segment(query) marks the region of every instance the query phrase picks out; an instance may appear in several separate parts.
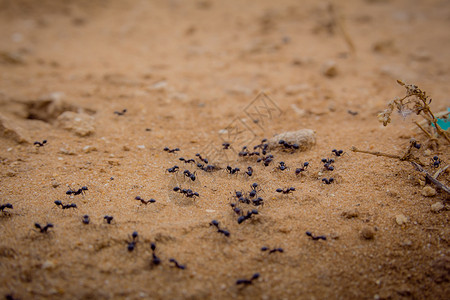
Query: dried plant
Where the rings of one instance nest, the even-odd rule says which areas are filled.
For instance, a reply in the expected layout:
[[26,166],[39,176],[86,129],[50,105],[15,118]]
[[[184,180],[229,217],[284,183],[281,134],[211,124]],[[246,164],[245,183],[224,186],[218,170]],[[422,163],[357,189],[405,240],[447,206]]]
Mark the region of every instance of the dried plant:
[[[395,108],[404,118],[412,114],[421,115],[429,124],[433,124],[438,135],[444,137],[450,144],[450,138],[447,132],[442,129],[437,123],[438,119],[434,115],[429,106],[432,100],[428,95],[417,86],[412,84],[406,84],[399,80],[396,81],[406,89],[406,95],[402,98],[396,98],[388,103],[388,108],[378,115],[378,120],[383,123],[384,126],[391,122],[391,115]],[[422,126],[418,122],[414,123],[432,140],[437,141],[433,134],[429,132]]]

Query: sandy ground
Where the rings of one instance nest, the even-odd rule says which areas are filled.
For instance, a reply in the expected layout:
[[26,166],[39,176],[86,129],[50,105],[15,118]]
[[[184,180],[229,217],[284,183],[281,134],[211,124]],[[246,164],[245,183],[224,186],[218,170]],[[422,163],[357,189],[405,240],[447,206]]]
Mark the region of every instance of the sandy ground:
[[[405,93],[395,79],[417,84],[432,96],[432,111],[443,111],[450,105],[450,6],[448,1],[383,0],[361,1],[233,1],[58,1],[4,0],[0,2],[0,111],[2,127],[0,154],[0,204],[12,203],[13,209],[5,208],[0,218],[0,295],[21,299],[157,299],[244,299],[446,299],[450,293],[449,227],[448,194],[438,190],[436,196],[424,197],[419,174],[406,162],[351,152],[351,147],[401,154],[413,136],[424,146],[416,152],[431,170],[430,158],[438,154],[443,164],[450,161],[448,146],[442,138],[438,149],[427,149],[427,137],[416,129],[412,117],[395,116],[386,128],[376,118],[390,100]],[[243,145],[251,147],[272,135],[305,128],[315,130],[316,145],[305,151],[270,151],[275,158],[267,168],[254,157],[239,157],[237,153]],[[259,183],[258,195],[264,199],[264,206],[239,205],[244,214],[255,207],[259,212],[239,225],[230,204],[236,202],[235,191],[249,192],[253,182]],[[177,158],[196,158],[198,152],[219,168],[240,167],[241,173],[230,175],[224,169],[207,173]],[[199,197],[189,198],[172,190],[176,185],[199,193]],[[334,171],[324,171],[321,158],[335,158]],[[69,188],[89,187],[85,194],[67,196]],[[126,249],[134,230],[139,236],[133,252]],[[261,275],[250,284],[236,285],[237,279],[250,279],[255,272]],[[55,225],[45,233],[37,232],[34,223]],[[78,209],[60,209],[53,202],[75,203]],[[157,266],[152,261],[151,242],[156,244],[155,254],[162,262]],[[196,171],[196,181],[183,177],[183,170]],[[311,165],[297,177],[294,172],[307,160]],[[282,195],[275,189],[295,187],[294,193]],[[326,240],[312,240],[305,232],[326,236]],[[228,237],[209,224],[215,218]],[[260,251],[262,247],[283,248],[283,252]],[[342,149],[347,153],[336,158],[331,149]],[[178,165],[181,172],[171,174],[165,169]],[[141,205],[136,196],[157,201]],[[176,268],[168,259],[175,258],[185,269]],[[449,185],[449,173],[444,173],[439,180]],[[332,177],[336,180],[327,186],[320,179]],[[229,141],[233,149],[222,150],[222,142]],[[163,151],[164,147],[181,149],[174,154]],[[33,145],[34,141],[48,140],[42,148]],[[89,215],[90,225],[81,223],[84,214]],[[110,225],[104,220],[105,214],[115,217]],[[279,161],[284,161],[288,170],[277,169]],[[251,177],[243,173],[250,165],[254,171]]]

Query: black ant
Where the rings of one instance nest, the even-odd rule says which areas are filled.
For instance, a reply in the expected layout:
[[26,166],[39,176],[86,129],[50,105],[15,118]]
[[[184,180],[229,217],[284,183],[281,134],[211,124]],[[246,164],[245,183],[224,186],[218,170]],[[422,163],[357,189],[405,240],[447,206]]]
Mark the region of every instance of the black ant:
[[260,274],[259,273],[255,273],[250,279],[240,279],[236,281],[236,285],[248,285],[252,284],[252,282],[260,277]]
[[281,161],[280,163],[279,161],[279,166],[277,166],[277,170],[278,169],[282,171],[287,170],[288,168],[285,163],[286,162]]
[[433,167],[438,168],[440,165],[442,161],[440,160],[438,156],[433,156],[435,157],[431,158],[431,163]]
[[247,214],[245,215],[240,216],[237,220],[238,224],[240,224],[246,220],[251,218],[252,215],[256,215],[259,214],[258,210],[254,209],[252,210],[247,212]]
[[127,111],[127,109],[123,109],[122,111],[114,111],[114,114],[118,114],[116,115],[120,116],[124,115]]
[[183,173],[185,176],[189,178],[193,181],[197,180],[196,179],[196,175],[195,177],[196,172],[192,172],[192,174],[189,170],[185,170]]
[[204,166],[203,164],[199,163],[197,163],[197,167],[202,170],[206,172],[211,172],[215,171],[219,169],[217,166],[213,165],[208,165]]
[[147,205],[149,203],[155,203],[156,201],[156,200],[152,198],[153,199],[145,200],[139,196],[137,196],[136,195],[135,200],[138,200],[142,202],[140,203]]
[[186,158],[180,157],[179,160],[182,161],[187,164],[190,163],[195,163],[195,160],[193,159],[186,159],[188,160],[184,159]]
[[90,219],[88,215],[84,215],[82,218],[82,220],[83,224],[89,225],[88,224],[90,223]]
[[231,166],[227,166],[226,170],[231,174],[237,174],[240,170],[240,169],[236,167],[236,168],[233,169]]
[[302,168],[298,168],[295,170],[295,174],[298,175],[302,172],[306,171],[309,165],[309,162],[304,162],[304,163]]
[[322,160],[321,160],[324,164],[324,169],[329,171],[333,171],[334,170],[334,166],[332,166],[332,163],[336,162],[333,160],[335,159],[330,159],[322,158]]
[[283,190],[284,189],[280,188],[276,189],[276,192],[286,194],[288,194],[296,190],[295,189],[294,187],[289,187],[291,188],[287,188]]
[[131,252],[134,250],[138,241],[138,233],[135,231],[134,231],[131,236],[131,240],[130,242],[126,241],[128,245],[127,246],[128,251]]
[[57,207],[61,207],[61,209],[77,208],[77,205],[75,203],[67,204],[63,204],[60,200],[57,200],[53,202],[55,203]]
[[310,231],[306,231],[306,235],[310,237],[311,237],[312,240],[320,240],[318,239],[326,240],[326,236],[317,236],[313,235]]
[[219,222],[216,220],[212,220],[210,224],[210,226],[215,226],[217,228],[217,232],[222,234],[226,236],[227,237],[231,236],[230,235],[229,231],[221,229],[219,226]]
[[13,205],[11,203],[8,203],[0,205],[0,211],[3,213],[9,213],[4,211],[4,209],[8,208],[9,209],[13,209]]
[[200,154],[201,153],[197,153],[196,155],[200,160],[206,164],[210,163],[209,162],[207,158],[203,158]]
[[35,146],[38,147],[42,147],[46,145],[47,144],[47,140],[43,140],[42,142],[36,141],[34,143]]
[[264,205],[264,201],[263,198],[259,197],[256,199],[252,200],[252,204],[255,206],[262,206]]
[[265,155],[266,155],[266,152],[269,145],[265,142],[267,142],[267,139],[263,139],[259,145],[254,146],[253,150],[254,149],[255,150],[259,148],[262,150],[262,154]]
[[279,144],[284,146],[285,149],[295,149],[295,150],[299,149],[299,145],[295,143],[293,144],[291,144],[283,140],[279,140]]
[[330,183],[334,182],[334,178],[332,177],[328,178],[330,179],[324,178],[322,179],[322,183],[323,182],[326,184],[332,184]]
[[175,165],[172,167],[167,169],[168,172],[170,173],[174,173],[178,171],[179,169],[180,168],[176,165]]
[[111,223],[113,220],[114,219],[113,216],[106,215],[105,214],[104,219],[108,224],[112,224]]
[[248,168],[247,166],[247,171],[244,173],[247,174],[250,178],[253,174],[253,168],[249,166]]
[[333,153],[338,157],[343,155],[344,154],[346,153],[342,150],[339,150],[333,149],[332,152]]
[[258,194],[256,193],[261,190],[259,187],[260,186],[256,183],[254,183],[250,186],[251,188],[251,190],[249,194],[249,197],[253,198],[254,197]]
[[83,196],[88,189],[88,187],[86,186],[85,186],[81,187],[81,188],[77,190],[72,190],[69,186],[69,190],[65,193],[68,195],[79,195],[82,194]]
[[271,154],[267,155],[269,156],[263,157],[261,159],[261,157],[257,159],[257,161],[258,163],[262,161],[264,165],[265,166],[267,167],[273,160],[274,156]]
[[48,223],[44,226],[40,225],[39,223],[36,223],[34,224],[35,228],[39,229],[40,233],[47,233],[49,228],[53,228],[55,226],[51,223]]
[[285,251],[281,248],[276,248],[269,250],[269,248],[267,247],[263,247],[262,246],[261,251],[266,252],[264,251],[268,251],[269,255],[270,254],[277,252],[283,253]]
[[159,265],[161,262],[160,258],[159,258],[155,255],[156,245],[156,244],[152,242],[150,246],[152,251],[152,259],[151,263],[154,265]]
[[167,147],[166,146],[163,150],[169,153],[174,153],[178,151],[180,151],[180,149],[178,148],[170,149]]
[[237,203],[230,203],[230,205],[235,213],[238,215],[241,215],[242,210],[235,204]]
[[193,191],[190,189],[181,189],[181,188],[177,186],[173,188],[174,193],[175,192],[178,192],[184,194],[184,196],[188,197],[189,198],[199,197],[199,195],[198,193]]
[[226,142],[225,141],[222,145],[224,150],[230,149],[231,144]]
[[169,262],[174,263],[175,267],[179,268],[177,269],[182,269],[182,270],[186,269],[186,266],[184,265],[179,264],[174,258],[170,258],[169,261]]

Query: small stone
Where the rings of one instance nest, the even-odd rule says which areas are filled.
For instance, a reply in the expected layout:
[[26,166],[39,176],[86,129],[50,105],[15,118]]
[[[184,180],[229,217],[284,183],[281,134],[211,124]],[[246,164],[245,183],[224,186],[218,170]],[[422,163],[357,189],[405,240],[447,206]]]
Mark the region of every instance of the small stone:
[[375,234],[374,230],[370,227],[365,226],[361,231],[361,233],[360,233],[362,238],[369,240],[373,239]]
[[338,71],[336,63],[333,61],[332,60],[325,62],[322,66],[321,71],[322,69],[322,74],[328,77],[335,77],[338,73]]
[[123,151],[130,151],[131,149],[126,145],[125,145],[122,147]]
[[395,219],[397,224],[401,226],[402,225],[406,224],[408,221],[408,219],[405,215],[401,214],[400,214],[395,217]]
[[436,190],[432,187],[428,185],[429,186],[426,186],[422,189],[421,194],[426,197],[432,197],[436,195]]
[[359,213],[357,209],[349,209],[351,210],[344,211],[341,215],[345,218],[349,219],[353,218],[357,218],[359,215]]
[[61,184],[55,181],[52,181],[52,187],[54,188],[56,188]]
[[74,151],[66,149],[67,148],[60,148],[59,153],[67,155],[76,155],[76,153]]
[[83,147],[83,149],[82,149],[84,153],[88,153],[99,150],[94,146],[86,145],[88,146]]
[[6,138],[11,139],[18,143],[30,143],[31,139],[27,132],[12,120],[7,117],[0,114],[0,136]]
[[9,170],[6,172],[6,176],[11,177],[13,177],[17,175],[17,174],[18,173],[13,170]]
[[426,149],[423,154],[425,156],[430,156],[432,152],[431,151],[430,149]]
[[77,135],[83,137],[88,136],[94,133],[95,129],[94,128],[94,118],[88,114],[82,113],[77,113],[70,111],[66,111],[59,116],[58,115],[57,122],[57,126],[59,126],[66,130],[74,132]]
[[114,159],[111,159],[107,161],[109,165],[115,166],[119,166],[120,164],[120,162],[119,161]]
[[430,209],[433,213],[437,213],[441,211],[445,207],[443,203],[441,202],[437,202],[433,204],[432,204]]
[[146,148],[145,145],[138,145],[137,148],[140,149],[145,149]]
[[43,269],[51,269],[55,267],[55,266],[54,262],[53,262],[49,260],[48,260],[44,262],[41,267]]

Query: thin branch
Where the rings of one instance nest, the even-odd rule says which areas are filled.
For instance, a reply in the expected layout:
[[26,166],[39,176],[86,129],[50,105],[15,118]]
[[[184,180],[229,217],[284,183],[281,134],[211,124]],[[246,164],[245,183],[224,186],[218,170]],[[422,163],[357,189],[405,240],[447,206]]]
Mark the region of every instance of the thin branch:
[[431,175],[424,169],[419,165],[416,163],[411,161],[410,163],[414,166],[416,170],[424,174],[425,174],[426,178],[438,187],[449,194],[450,194],[450,188],[445,185],[439,181]]
[[358,149],[354,146],[352,146],[351,151],[356,152],[369,154],[377,156],[381,156],[396,159],[401,160],[402,158],[401,156],[392,154],[385,153],[377,151],[373,151],[363,150]]

